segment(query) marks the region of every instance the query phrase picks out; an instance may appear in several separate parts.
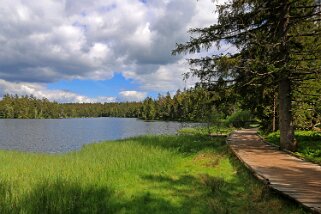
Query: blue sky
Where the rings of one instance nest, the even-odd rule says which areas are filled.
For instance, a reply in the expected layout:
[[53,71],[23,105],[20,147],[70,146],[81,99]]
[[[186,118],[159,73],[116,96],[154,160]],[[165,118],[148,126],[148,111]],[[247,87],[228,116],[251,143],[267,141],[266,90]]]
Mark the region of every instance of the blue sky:
[[31,94],[40,98],[44,97],[60,102],[104,102],[127,101],[140,101],[148,96],[157,97],[158,93],[174,92],[185,87],[192,87],[198,79],[193,78],[184,83],[182,75],[190,69],[184,55],[172,56],[171,52],[175,47],[176,43],[182,43],[189,39],[187,32],[191,27],[199,27],[206,26],[216,21],[215,6],[211,0],[105,0],[31,0],[27,1],[15,0],[1,0],[0,5],[0,43],[1,47],[0,58],[0,96],[7,93],[22,95]]
[[[56,82],[48,84],[48,89],[55,90],[66,90],[77,94],[81,94],[85,96],[91,98],[108,96],[106,97],[117,97],[121,91],[139,91],[139,84],[132,80],[127,79],[123,77],[121,73],[116,73],[111,79],[105,80],[63,80]],[[164,94],[166,91],[147,91],[147,96],[155,98],[160,94]],[[122,101],[121,99],[118,101]]]
[[105,80],[63,80],[56,82],[48,84],[48,89],[56,89],[67,90],[75,93],[84,95],[93,98],[99,96],[117,96],[120,91],[139,91],[139,85],[132,80],[125,79],[120,73],[116,73],[111,79]]

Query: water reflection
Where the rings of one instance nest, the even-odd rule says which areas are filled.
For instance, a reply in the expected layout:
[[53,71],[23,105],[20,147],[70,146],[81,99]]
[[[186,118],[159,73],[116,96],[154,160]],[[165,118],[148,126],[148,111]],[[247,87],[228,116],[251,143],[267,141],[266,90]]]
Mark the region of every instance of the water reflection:
[[146,122],[141,120],[130,118],[79,118],[75,119],[71,119],[29,120],[0,119],[0,149],[55,153],[65,152],[78,149],[85,144],[106,140],[112,140],[148,134],[175,134],[179,128],[195,126],[200,124],[172,122],[164,122],[160,121],[150,122]]

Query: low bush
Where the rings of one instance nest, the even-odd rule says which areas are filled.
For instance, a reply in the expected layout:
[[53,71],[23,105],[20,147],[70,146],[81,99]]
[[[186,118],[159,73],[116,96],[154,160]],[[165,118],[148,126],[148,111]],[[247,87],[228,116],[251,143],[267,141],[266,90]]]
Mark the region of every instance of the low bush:
[[226,125],[231,126],[238,128],[245,127],[249,127],[250,125],[250,123],[248,123],[254,119],[254,118],[252,114],[248,111],[237,111],[226,119]]

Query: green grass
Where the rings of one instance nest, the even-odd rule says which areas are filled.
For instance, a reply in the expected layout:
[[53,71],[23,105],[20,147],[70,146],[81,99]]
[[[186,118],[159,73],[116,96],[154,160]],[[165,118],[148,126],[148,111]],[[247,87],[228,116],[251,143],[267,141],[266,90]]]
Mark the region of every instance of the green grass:
[[226,135],[236,129],[232,127],[227,127],[209,126],[211,127],[206,127],[188,128],[184,128],[178,131],[179,134],[188,135],[206,135],[210,134],[217,135]]
[[[312,131],[295,131],[295,137],[298,142],[298,150],[296,154],[306,159],[316,163],[321,164],[321,134],[320,132]],[[271,133],[266,136],[267,141],[268,141],[277,145],[279,145],[280,137],[280,133],[278,132],[273,132],[275,133]]]
[[0,151],[0,213],[161,213],[305,213],[301,208],[270,191],[262,184],[254,179],[248,172],[228,151],[224,137],[210,137],[199,135],[181,135],[179,136],[147,136],[111,142],[87,145],[80,151],[59,155],[37,154],[8,151]]

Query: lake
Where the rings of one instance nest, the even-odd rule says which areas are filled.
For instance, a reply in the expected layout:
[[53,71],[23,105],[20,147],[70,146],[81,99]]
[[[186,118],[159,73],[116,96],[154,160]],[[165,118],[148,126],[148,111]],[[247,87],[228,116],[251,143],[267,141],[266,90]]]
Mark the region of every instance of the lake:
[[26,119],[22,120],[18,119],[0,119],[0,149],[5,150],[14,150],[35,152],[56,153],[61,153],[79,149],[86,144],[107,140],[121,139],[136,136],[150,134],[156,135],[167,134],[175,134],[180,129],[186,127],[194,127],[201,124],[191,123],[169,122],[159,121],[147,122],[142,120],[131,118],[78,118],[74,119]]

